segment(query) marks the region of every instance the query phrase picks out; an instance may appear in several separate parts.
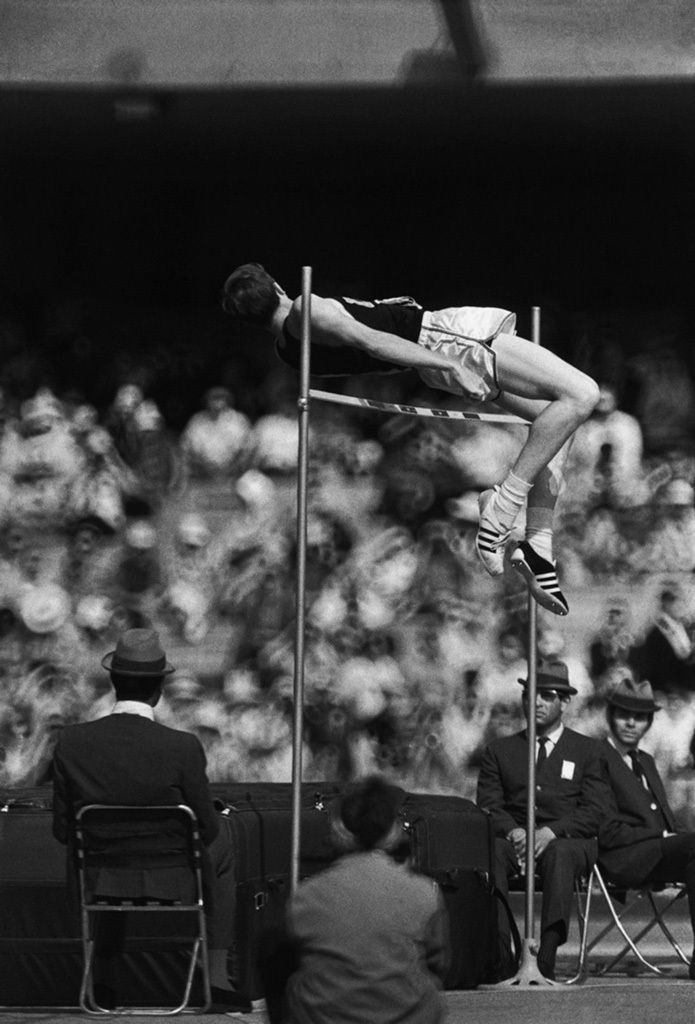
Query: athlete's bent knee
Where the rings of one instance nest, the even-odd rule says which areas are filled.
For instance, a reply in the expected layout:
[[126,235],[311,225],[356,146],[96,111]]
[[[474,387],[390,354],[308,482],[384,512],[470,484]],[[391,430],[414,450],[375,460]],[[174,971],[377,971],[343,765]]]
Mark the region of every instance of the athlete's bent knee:
[[582,376],[576,383],[572,390],[571,399],[581,422],[587,419],[595,409],[600,397],[600,392],[597,383],[591,378],[583,374]]

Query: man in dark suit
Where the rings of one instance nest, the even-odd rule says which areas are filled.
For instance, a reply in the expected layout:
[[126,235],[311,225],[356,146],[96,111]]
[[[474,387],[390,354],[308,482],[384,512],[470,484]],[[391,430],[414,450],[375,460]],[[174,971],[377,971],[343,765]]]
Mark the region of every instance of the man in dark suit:
[[[610,732],[604,743],[610,787],[614,802],[599,828],[599,865],[609,880],[621,886],[636,887],[650,883],[683,881],[686,885],[692,926],[695,935],[695,832],[679,832],[653,757],[639,748],[639,743],[650,727],[655,713],[661,707],[655,703],[650,683],[626,678],[617,685],[608,697],[607,715]],[[691,961],[689,974],[695,980],[695,962]]]
[[[589,874],[597,855],[596,835],[609,798],[605,777],[605,764],[599,743],[564,726],[562,716],[571,696],[578,692],[569,682],[567,666],[562,662],[540,662],[537,667],[536,730],[536,826],[534,850],[535,869],[540,875],[542,887],[541,932],[537,963],[544,977],[554,979],[557,948],[566,941],[572,904],[575,879]],[[483,755],[479,776],[477,800],[480,807],[491,813],[496,837],[496,883],[506,895],[509,878],[525,872],[526,840],[528,739],[525,731],[493,741]],[[522,703],[526,717],[534,711],[528,707],[527,680],[519,679],[524,688]]]
[[[214,1007],[222,1011],[250,1012],[251,1003],[232,988],[227,975],[227,954],[233,940],[234,902],[234,880],[232,850],[219,826],[208,785],[205,754],[196,736],[155,723],[153,710],[160,698],[165,677],[175,670],[168,664],[156,633],[150,629],[130,629],[121,636],[114,651],[107,654],[101,663],[110,674],[117,699],[111,714],[94,721],[67,727],[61,733],[54,753],[53,770],[54,787],[53,830],[59,842],[70,844],[76,812],[86,804],[188,805],[195,813],[207,855],[204,867],[208,921],[210,972]],[[145,872],[142,895],[167,897],[170,893],[159,891],[166,884],[165,872]],[[165,833],[161,841],[168,847],[171,840]],[[137,839],[131,840],[129,849],[137,849]]]

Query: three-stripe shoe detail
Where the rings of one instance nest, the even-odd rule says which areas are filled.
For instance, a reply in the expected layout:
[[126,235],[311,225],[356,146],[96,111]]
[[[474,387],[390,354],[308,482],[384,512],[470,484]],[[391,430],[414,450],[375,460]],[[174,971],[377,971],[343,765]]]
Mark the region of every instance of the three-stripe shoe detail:
[[505,546],[511,534],[511,530],[501,530],[488,513],[495,496],[495,489],[489,489],[480,493],[478,501],[480,517],[479,526],[476,538],[476,549],[479,557],[488,573],[493,576],[500,576],[504,570],[504,554]]
[[560,588],[555,564],[540,556],[527,541],[523,541],[515,548],[510,560],[515,569],[524,577],[535,600],[548,610],[558,615],[566,615],[569,611],[569,606]]

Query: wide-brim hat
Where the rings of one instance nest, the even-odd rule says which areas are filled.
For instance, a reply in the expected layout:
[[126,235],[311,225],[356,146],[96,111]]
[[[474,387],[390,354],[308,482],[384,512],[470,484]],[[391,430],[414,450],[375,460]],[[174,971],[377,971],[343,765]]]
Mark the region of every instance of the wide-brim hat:
[[109,672],[131,677],[145,678],[171,674],[176,670],[168,663],[157,633],[150,629],[131,629],[124,632],[117,642],[116,649],[106,654],[102,661],[102,666]]
[[635,681],[629,678],[625,678],[619,682],[607,696],[609,705],[629,711],[647,713],[660,710],[661,706],[655,703],[651,685],[647,680]]
[[[553,661],[539,660],[536,673],[536,690],[555,690],[559,694],[574,695],[579,691],[570,685],[567,665],[561,661]],[[529,680],[519,678],[517,682],[526,687]]]

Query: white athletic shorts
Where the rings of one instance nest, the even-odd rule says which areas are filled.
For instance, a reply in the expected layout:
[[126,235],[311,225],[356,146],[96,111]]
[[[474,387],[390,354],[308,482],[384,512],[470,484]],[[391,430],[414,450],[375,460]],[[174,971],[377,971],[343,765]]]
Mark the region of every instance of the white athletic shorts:
[[516,314],[506,310],[492,307],[472,307],[464,306],[424,312],[418,343],[431,351],[440,352],[457,359],[467,381],[465,390],[449,371],[437,369],[419,369],[418,374],[426,385],[481,402],[497,398],[500,392],[496,371],[496,356],[490,345],[499,333],[516,333]]

